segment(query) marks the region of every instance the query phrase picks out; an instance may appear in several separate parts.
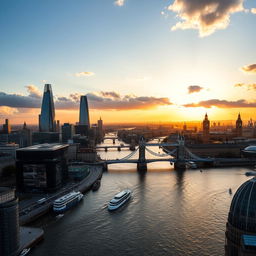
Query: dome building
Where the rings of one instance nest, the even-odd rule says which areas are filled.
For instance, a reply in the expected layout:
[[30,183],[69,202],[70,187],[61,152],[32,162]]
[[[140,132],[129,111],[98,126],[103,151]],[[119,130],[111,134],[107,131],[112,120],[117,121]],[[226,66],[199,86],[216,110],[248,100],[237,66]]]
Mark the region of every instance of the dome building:
[[256,255],[256,176],[242,184],[236,192],[231,203],[230,209],[228,217],[228,221],[226,227],[225,256],[247,256]]

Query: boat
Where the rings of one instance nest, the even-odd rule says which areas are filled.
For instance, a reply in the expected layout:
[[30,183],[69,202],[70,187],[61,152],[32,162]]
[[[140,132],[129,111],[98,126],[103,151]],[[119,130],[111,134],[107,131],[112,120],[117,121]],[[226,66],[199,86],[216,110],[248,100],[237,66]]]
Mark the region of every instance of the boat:
[[78,191],[78,192],[73,191],[55,200],[53,204],[53,211],[57,213],[62,213],[66,211],[67,210],[80,202],[83,197],[83,195],[82,193]]
[[249,176],[256,176],[256,172],[254,171],[249,171],[244,173],[246,174],[244,175]]
[[96,180],[96,181],[92,186],[92,191],[97,191],[99,188],[101,183],[100,180]]
[[232,190],[233,189],[229,188],[229,194],[232,195]]
[[197,169],[198,168],[195,162],[191,161],[187,162],[186,166],[187,164],[187,168],[193,169]]
[[25,248],[27,249],[23,249],[19,255],[20,256],[24,256],[28,254],[30,250],[30,248]]
[[122,191],[115,195],[115,197],[109,202],[108,206],[108,210],[111,211],[115,210],[117,209],[123,205],[130,199],[131,195],[131,193],[132,193],[130,189],[126,189]]

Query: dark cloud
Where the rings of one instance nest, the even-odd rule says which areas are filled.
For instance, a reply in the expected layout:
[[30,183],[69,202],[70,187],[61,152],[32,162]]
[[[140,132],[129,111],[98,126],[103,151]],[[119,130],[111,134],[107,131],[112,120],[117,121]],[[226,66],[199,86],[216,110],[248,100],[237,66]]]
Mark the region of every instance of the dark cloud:
[[249,108],[256,107],[256,102],[247,102],[247,101],[243,99],[235,101],[231,101],[215,99],[211,99],[211,100],[202,101],[198,103],[192,103],[183,105],[183,106],[188,107],[201,107],[210,108],[214,106],[220,108]]
[[244,0],[176,0],[167,8],[170,10],[177,13],[177,16],[181,19],[172,28],[172,30],[183,29],[198,29],[200,36],[206,36],[212,34],[215,30],[219,29],[223,29],[227,27],[230,22],[230,18],[231,14],[244,10],[243,5]]
[[242,71],[249,73],[256,73],[256,64],[252,64],[250,65],[244,66],[240,69],[242,69]]
[[188,87],[188,93],[190,94],[194,93],[199,92],[203,89],[203,87],[196,85],[192,85]]
[[[120,110],[148,109],[163,105],[172,105],[168,98],[146,97],[139,97],[132,95],[127,95],[121,96],[115,92],[102,92],[98,93],[88,93],[87,96],[89,103],[91,109]],[[15,108],[40,108],[41,106],[42,96],[39,95],[36,87],[27,87],[29,95],[25,96],[16,94],[8,94],[0,91],[0,106]],[[80,101],[80,94],[74,93],[76,94],[71,94],[67,97],[58,97],[54,100],[55,108],[57,109],[78,110]]]

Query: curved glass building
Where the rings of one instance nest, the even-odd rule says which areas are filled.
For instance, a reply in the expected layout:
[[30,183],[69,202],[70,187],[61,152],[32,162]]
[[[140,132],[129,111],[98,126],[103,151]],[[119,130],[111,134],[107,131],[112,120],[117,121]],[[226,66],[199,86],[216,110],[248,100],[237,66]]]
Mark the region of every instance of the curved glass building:
[[55,132],[56,128],[55,115],[55,111],[53,98],[52,89],[50,84],[45,84],[43,97],[41,109],[41,113],[39,116],[39,131],[42,132]]
[[89,115],[89,110],[88,105],[87,96],[81,96],[80,101],[80,107],[79,120],[79,124],[82,125],[87,125],[89,129],[90,126]]
[[226,256],[235,256],[256,255],[256,176],[242,184],[236,192],[231,203],[230,209],[228,217],[228,221],[226,227],[226,241],[225,250]]

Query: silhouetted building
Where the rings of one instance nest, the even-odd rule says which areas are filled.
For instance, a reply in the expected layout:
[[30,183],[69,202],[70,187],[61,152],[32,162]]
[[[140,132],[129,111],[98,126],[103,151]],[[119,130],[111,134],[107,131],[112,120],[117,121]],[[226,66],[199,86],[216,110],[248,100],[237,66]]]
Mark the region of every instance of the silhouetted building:
[[230,210],[228,216],[228,221],[226,225],[226,231],[225,254],[227,256],[249,256],[256,255],[256,178],[252,178],[241,185],[235,194],[231,203]]
[[242,135],[242,131],[243,127],[242,126],[242,122],[240,114],[240,112],[236,121],[236,135],[237,137],[241,137]]
[[39,116],[39,131],[42,132],[56,132],[55,111],[53,99],[52,89],[50,84],[45,84],[43,97],[41,109],[41,113]]
[[73,138],[74,134],[74,127],[73,125],[68,123],[64,123],[64,125],[62,125],[62,141],[63,143],[67,143],[68,141],[69,140]]
[[60,141],[60,134],[57,132],[33,132],[32,135],[32,143],[33,145],[47,143],[59,143]]
[[50,192],[55,191],[63,186],[68,176],[67,159],[67,155],[68,145],[64,144],[59,144],[42,144],[24,148],[17,150],[16,154],[17,158],[16,164],[17,172],[17,187],[19,191],[32,192]]
[[102,141],[102,140],[104,136],[103,123],[103,119],[102,121],[101,116],[99,121],[98,119],[98,141]]
[[80,105],[79,120],[79,124],[82,125],[87,125],[89,130],[90,127],[89,114],[89,109],[88,105],[87,96],[81,96],[80,101]]
[[10,134],[11,132],[11,126],[8,119],[5,119],[5,124],[3,124],[3,133],[6,134]]
[[89,132],[88,125],[83,125],[77,124],[79,125],[75,125],[75,134],[77,134],[83,136],[88,136],[89,134]]
[[14,189],[4,188],[0,188],[0,256],[17,256],[20,244],[20,238],[19,221],[18,200],[15,194]]
[[203,140],[205,143],[209,142],[210,130],[210,121],[208,120],[208,116],[206,112],[205,117],[205,119],[203,121]]

